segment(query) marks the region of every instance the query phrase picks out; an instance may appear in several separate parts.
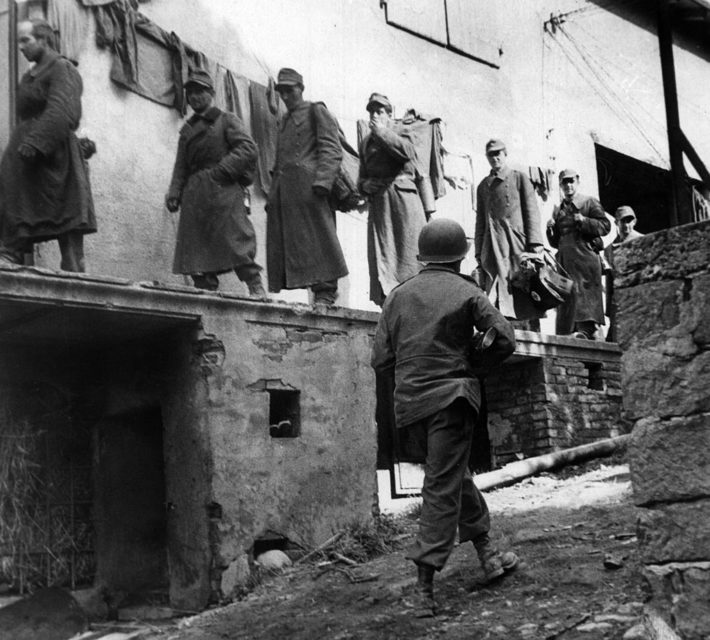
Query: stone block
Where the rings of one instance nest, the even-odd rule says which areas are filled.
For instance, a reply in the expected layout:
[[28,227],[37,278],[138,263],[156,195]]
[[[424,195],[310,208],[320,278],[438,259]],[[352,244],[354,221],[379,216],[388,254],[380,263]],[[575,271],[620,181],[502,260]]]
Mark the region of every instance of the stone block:
[[707,453],[710,449],[710,413],[666,420],[652,419],[641,420],[634,427],[628,449],[628,457],[634,494],[634,502],[640,506],[656,503],[710,497],[710,460]]
[[679,304],[682,300],[683,286],[683,281],[661,281],[659,282],[650,282],[623,289],[615,289],[614,296],[617,307],[617,341],[623,350],[635,339],[646,341],[648,336],[660,333],[677,325],[680,317]]
[[224,596],[232,597],[238,589],[247,583],[250,577],[251,573],[248,557],[246,554],[241,554],[232,562],[222,574],[221,579],[221,590]]
[[669,621],[673,630],[685,640],[706,640],[710,634],[710,561],[700,563],[673,563],[661,565],[646,565],[641,572],[648,585],[651,596],[649,606],[658,611],[665,620]]
[[702,413],[710,411],[710,395],[707,391],[710,378],[710,351],[699,352],[695,357],[681,357],[678,353],[670,354],[665,350],[665,345],[659,345],[653,348],[629,349],[623,356],[623,373],[622,382],[624,410],[633,420],[652,416],[667,417]]
[[681,502],[642,510],[637,523],[638,545],[642,561],[649,564],[658,564],[676,561],[686,562],[691,561],[706,561],[710,560],[710,499],[688,502]]
[[706,272],[710,261],[710,220],[674,227],[654,233],[614,249],[615,285],[618,289],[644,282],[682,278],[692,274]]

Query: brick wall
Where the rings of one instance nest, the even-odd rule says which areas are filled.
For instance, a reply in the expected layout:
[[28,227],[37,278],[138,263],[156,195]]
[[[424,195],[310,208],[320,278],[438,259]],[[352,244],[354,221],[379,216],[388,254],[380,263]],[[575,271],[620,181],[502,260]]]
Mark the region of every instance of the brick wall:
[[583,444],[618,435],[627,431],[629,427],[621,418],[621,375],[620,354],[615,345],[557,336],[543,336],[529,332],[521,332],[527,341],[526,345],[535,355],[516,357],[488,376],[486,383],[489,417],[489,429],[493,453],[493,466],[504,464],[522,456],[528,457]]

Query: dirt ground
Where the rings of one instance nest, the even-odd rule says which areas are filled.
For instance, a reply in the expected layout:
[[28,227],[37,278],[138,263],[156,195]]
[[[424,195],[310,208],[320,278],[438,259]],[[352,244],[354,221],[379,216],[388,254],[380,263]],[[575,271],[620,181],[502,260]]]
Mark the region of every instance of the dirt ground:
[[445,570],[436,577],[435,594],[440,610],[433,619],[414,619],[402,603],[402,594],[414,581],[413,565],[404,559],[404,550],[416,531],[416,521],[407,517],[400,550],[355,567],[343,564],[319,565],[298,565],[266,580],[241,601],[182,620],[149,636],[152,640],[283,639],[375,640],[396,639],[504,639],[516,638],[560,640],[620,638],[639,621],[643,598],[639,577],[635,532],[636,510],[633,506],[627,466],[615,461],[597,461],[556,474],[546,474],[486,494],[493,520],[493,533],[501,547],[513,549],[524,561],[518,571],[493,586],[486,586],[471,544],[457,546]]

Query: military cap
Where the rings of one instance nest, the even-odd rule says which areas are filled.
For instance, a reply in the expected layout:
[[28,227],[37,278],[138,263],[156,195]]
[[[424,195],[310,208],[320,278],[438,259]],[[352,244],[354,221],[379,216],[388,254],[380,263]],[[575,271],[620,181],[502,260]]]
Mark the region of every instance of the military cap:
[[615,212],[615,217],[617,221],[625,219],[636,219],[636,215],[634,211],[630,206],[625,205],[617,208]]
[[491,139],[486,143],[485,148],[485,153],[487,154],[491,152],[502,151],[506,151],[506,147],[504,142],[499,139]]
[[562,170],[559,175],[559,182],[566,178],[574,178],[578,179],[579,175],[577,171],[571,168],[567,168]]
[[303,79],[302,75],[293,69],[289,68],[283,68],[279,70],[277,80],[276,87],[277,91],[281,86],[294,86],[299,85],[303,86]]
[[373,107],[380,106],[385,107],[388,113],[392,113],[392,105],[389,99],[385,95],[375,92],[370,95],[366,108],[367,111],[370,111]]
[[205,69],[195,68],[189,72],[187,80],[184,85],[186,89],[190,85],[198,85],[214,91],[214,85],[211,76]]

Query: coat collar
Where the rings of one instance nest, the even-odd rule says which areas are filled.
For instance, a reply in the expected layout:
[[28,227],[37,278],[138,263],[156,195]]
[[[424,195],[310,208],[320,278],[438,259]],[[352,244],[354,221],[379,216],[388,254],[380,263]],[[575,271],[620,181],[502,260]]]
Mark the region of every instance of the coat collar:
[[495,180],[505,181],[512,173],[512,169],[506,165],[496,172],[492,169],[486,179],[489,185]]
[[[579,193],[575,193],[571,200],[571,202],[577,210],[580,210],[587,199],[587,197]],[[562,208],[566,205],[568,201],[563,198],[561,202],[560,207]]]
[[62,57],[58,52],[48,48],[45,51],[40,62],[36,64],[29,72],[31,77],[35,77],[45,70],[53,65],[58,59]]
[[194,114],[188,119],[188,123],[192,126],[203,120],[210,124],[210,125],[214,123],[220,115],[221,111],[218,107],[214,106],[210,106],[203,114]]

